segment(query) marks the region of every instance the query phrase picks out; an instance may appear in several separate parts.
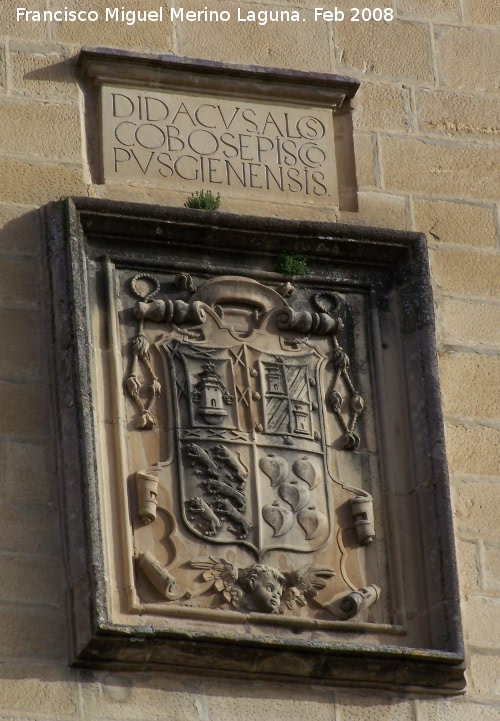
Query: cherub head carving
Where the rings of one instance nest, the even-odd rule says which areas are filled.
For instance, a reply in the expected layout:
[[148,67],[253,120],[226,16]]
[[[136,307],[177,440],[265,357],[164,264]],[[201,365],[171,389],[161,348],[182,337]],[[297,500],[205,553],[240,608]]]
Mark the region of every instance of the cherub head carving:
[[281,599],[286,582],[284,575],[272,567],[261,564],[256,564],[240,570],[238,576],[238,583],[245,593],[244,604],[248,611],[253,611],[265,613],[280,613],[280,607]]

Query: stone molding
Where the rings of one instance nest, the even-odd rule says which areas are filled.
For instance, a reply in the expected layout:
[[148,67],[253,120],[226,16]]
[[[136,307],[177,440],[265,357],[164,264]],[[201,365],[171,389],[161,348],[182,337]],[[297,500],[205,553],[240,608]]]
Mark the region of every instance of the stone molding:
[[[74,198],[45,208],[48,281],[52,305],[54,405],[58,426],[58,466],[66,519],[66,544],[73,626],[72,663],[93,667],[178,669],[223,675],[354,684],[453,693],[463,688],[463,654],[448,482],[436,360],[431,290],[424,237],[417,234],[329,224],[253,218],[227,214]],[[327,362],[340,379],[353,416],[338,418],[342,403],[334,386],[323,400],[321,382],[290,411],[297,422],[289,434],[275,431],[283,440],[279,458],[260,456],[260,481],[277,499],[263,508],[260,524],[276,547],[259,547],[248,488],[256,482],[241,447],[180,439],[176,458],[185,458],[185,496],[169,498],[164,490],[173,487],[171,444],[172,392],[158,358],[166,352],[172,362],[191,368],[192,401],[178,408],[175,428],[185,428],[189,412],[194,429],[233,429],[237,384],[227,372],[226,354],[213,351],[211,361],[200,359],[200,329],[223,349],[229,327],[235,338],[252,337],[240,324],[252,323],[263,336],[262,317],[270,323],[277,312],[276,342],[284,332],[283,354],[298,371],[328,348]],[[320,464],[313,448],[327,432],[336,498],[316,490],[313,512],[299,517],[318,485]],[[159,556],[178,542],[183,547],[207,546],[209,561],[200,555],[190,564],[207,582],[193,581],[189,563],[177,564]],[[301,276],[287,276],[273,270],[277,252],[306,255],[310,268]],[[271,379],[281,362],[270,344],[258,362]],[[324,302],[329,292],[345,300],[341,323]],[[273,589],[273,604],[253,594],[260,574]],[[311,419],[324,402],[330,431],[316,419],[301,427],[304,406]],[[327,516],[333,511],[341,542],[330,546]],[[182,587],[196,582],[209,605],[197,605],[194,585],[188,597]],[[293,361],[293,347],[303,339],[308,361]],[[294,553],[318,563],[307,567],[292,563]],[[290,532],[294,539],[284,554],[279,544]],[[304,308],[320,292],[317,313]],[[326,548],[331,564],[319,564]],[[305,458],[292,448],[308,448]],[[196,473],[207,479],[196,487]],[[349,586],[349,574],[361,581]],[[248,314],[249,303],[261,310]],[[337,592],[327,591],[332,578]]]

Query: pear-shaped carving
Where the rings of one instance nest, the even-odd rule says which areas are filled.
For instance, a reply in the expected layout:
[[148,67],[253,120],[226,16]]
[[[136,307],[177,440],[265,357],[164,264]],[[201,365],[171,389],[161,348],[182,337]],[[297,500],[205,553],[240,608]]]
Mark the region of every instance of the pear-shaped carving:
[[287,462],[284,458],[273,454],[270,454],[260,459],[259,464],[262,471],[268,476],[271,481],[271,486],[274,487],[278,486],[286,480],[289,472],[289,466]]
[[279,488],[279,494],[283,500],[284,500],[292,507],[295,512],[299,511],[305,507],[308,503],[310,498],[310,491],[308,486],[302,483],[296,482],[289,483],[283,483]]
[[295,461],[292,467],[294,474],[307,483],[311,489],[316,488],[319,483],[320,478],[316,468],[310,460],[308,456],[303,456],[300,460]]
[[271,505],[265,505],[262,510],[262,515],[264,519],[273,529],[273,537],[277,537],[285,534],[292,526],[294,517],[292,512],[289,508],[282,506],[276,501]]
[[325,530],[327,530],[328,524],[326,516],[317,510],[305,508],[298,513],[297,520],[305,533],[306,540],[312,540],[322,535]]

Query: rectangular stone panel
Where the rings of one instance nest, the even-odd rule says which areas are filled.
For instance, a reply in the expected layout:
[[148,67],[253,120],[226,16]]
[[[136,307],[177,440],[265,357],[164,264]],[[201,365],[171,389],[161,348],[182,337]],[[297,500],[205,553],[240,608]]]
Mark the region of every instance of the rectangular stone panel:
[[305,109],[271,103],[267,104],[212,96],[203,97],[171,92],[147,92],[105,85],[102,89],[103,154],[104,180],[108,183],[136,180],[189,192],[202,186],[224,194],[279,202],[297,200],[328,204],[338,204],[333,121],[332,113],[322,108]]
[[47,212],[49,283],[53,301],[54,361],[54,415],[59,425],[58,464],[65,503],[67,547],[74,630],[73,662],[85,666],[151,668],[331,683],[384,685],[458,691],[463,685],[462,651],[447,472],[435,357],[434,325],[424,236],[415,234],[335,225],[253,218],[222,213],[76,199],[52,205]]
[[[352,205],[354,167],[349,103],[358,86],[358,81],[334,75],[232,66],[206,61],[186,61],[175,58],[142,56],[116,51],[84,51],[78,60],[90,97],[87,127],[94,176],[105,184],[140,184],[189,193],[204,188],[224,197],[247,198],[280,203],[312,203],[335,207]],[[100,157],[92,158],[96,132],[100,132]]]

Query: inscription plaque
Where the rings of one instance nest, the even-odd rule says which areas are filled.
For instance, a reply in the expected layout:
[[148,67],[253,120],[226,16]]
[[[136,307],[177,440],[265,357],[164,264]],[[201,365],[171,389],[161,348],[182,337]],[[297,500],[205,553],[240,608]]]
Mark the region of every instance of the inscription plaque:
[[95,138],[97,114],[101,131],[101,158],[94,171],[104,183],[139,183],[190,193],[204,186],[227,197],[260,199],[275,202],[352,206],[355,201],[355,189],[350,100],[357,88],[357,81],[339,76],[268,69],[244,68],[205,61],[188,61],[176,58],[146,56],[121,52],[83,50],[78,62],[84,79],[93,81],[97,87],[98,105],[87,121],[89,137]]
[[[457,690],[464,686],[458,600],[433,334],[432,306],[423,237],[417,235],[326,224],[259,219],[219,213],[77,199],[53,206],[47,216],[55,349],[53,374],[59,431],[59,464],[67,518],[68,563],[75,633],[73,662],[93,666],[170,668],[228,674]],[[281,273],[283,254],[292,262],[300,251],[304,256],[297,277]]]
[[252,103],[213,97],[197,97],[171,92],[141,92],[104,86],[102,92],[104,175],[105,182],[121,182],[128,180],[144,180],[156,185],[165,185],[177,190],[209,187],[234,194],[266,199],[310,201],[331,204],[338,204],[336,174],[333,117],[331,112],[318,108],[307,110],[272,104]]

